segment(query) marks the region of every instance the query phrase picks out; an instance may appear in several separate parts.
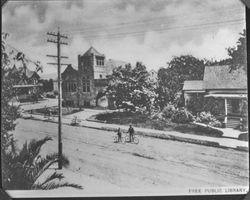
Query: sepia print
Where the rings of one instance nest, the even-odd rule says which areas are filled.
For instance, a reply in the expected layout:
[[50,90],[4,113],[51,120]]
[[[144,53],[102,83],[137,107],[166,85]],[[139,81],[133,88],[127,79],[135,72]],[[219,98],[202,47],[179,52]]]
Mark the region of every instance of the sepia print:
[[1,145],[2,181],[3,189],[12,197],[57,197],[146,196],[247,194],[249,185],[248,107],[247,88],[246,19],[245,6],[240,0],[124,0],[24,1],[9,1],[2,5],[2,58]]

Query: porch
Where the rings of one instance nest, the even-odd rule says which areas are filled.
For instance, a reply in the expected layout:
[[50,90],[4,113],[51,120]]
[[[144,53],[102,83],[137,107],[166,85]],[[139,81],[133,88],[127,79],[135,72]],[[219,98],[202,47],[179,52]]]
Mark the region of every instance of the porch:
[[224,127],[225,128],[239,129],[241,130],[246,129],[248,128],[248,124],[247,115],[248,115],[247,110],[247,94],[207,94],[209,95],[205,95],[205,97],[209,97],[220,98],[224,99],[224,108],[225,112],[223,116],[219,117],[224,119],[222,119]]

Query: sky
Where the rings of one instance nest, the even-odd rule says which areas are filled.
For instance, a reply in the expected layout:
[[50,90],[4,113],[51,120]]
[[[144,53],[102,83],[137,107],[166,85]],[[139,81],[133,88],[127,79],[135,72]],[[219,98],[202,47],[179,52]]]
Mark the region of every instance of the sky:
[[47,42],[48,38],[55,39],[55,37],[47,35],[47,32],[57,32],[59,26],[61,33],[67,35],[69,39],[62,39],[69,45],[62,45],[62,55],[70,57],[61,62],[71,64],[77,69],[77,56],[84,53],[92,46],[101,53],[105,54],[106,58],[128,62],[133,65],[138,61],[143,63],[149,70],[153,69],[157,70],[161,67],[166,67],[168,62],[175,56],[186,55],[192,55],[198,58],[214,59],[218,60],[228,58],[226,48],[235,46],[240,34],[245,27],[245,9],[240,0],[121,0],[76,0],[32,1],[8,1],[2,9],[2,32],[6,32],[10,34],[7,43],[21,51],[32,60],[38,60],[42,63],[44,74],[56,73],[57,66],[47,65],[48,62],[56,62],[55,58],[49,58],[45,56],[48,54],[56,55],[56,44]]

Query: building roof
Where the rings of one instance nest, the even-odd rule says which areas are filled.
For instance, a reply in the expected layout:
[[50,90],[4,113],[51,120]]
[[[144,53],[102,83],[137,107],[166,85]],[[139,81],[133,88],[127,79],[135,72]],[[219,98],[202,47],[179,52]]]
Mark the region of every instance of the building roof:
[[71,64],[69,64],[69,66],[68,64],[66,68],[63,72],[62,75],[69,72],[72,73],[78,74],[78,71],[77,70],[73,68]]
[[184,81],[184,83],[183,90],[188,91],[194,90],[198,91],[202,91],[205,90],[204,81],[202,80],[187,80],[189,81]]
[[231,70],[230,71],[230,66],[226,65],[222,66],[207,66],[205,67],[204,76],[205,88],[208,89],[247,89],[247,74],[243,69]]
[[105,55],[98,52],[95,48],[91,46],[83,55],[84,56],[89,56],[93,55],[98,56],[105,57]]
[[203,81],[196,80],[186,81],[184,83],[183,90],[187,91],[194,90],[192,91],[208,90],[229,89],[247,89],[247,74],[243,69],[231,70],[230,71],[230,66],[226,65],[222,66],[206,66],[204,72],[204,76]]
[[[24,69],[26,66],[27,72],[25,75],[28,77],[32,77],[34,73],[38,75],[37,64],[39,62],[36,62],[32,60],[25,55],[20,51],[16,49],[10,45],[7,44],[5,49],[8,54],[10,58],[10,62],[8,66],[14,69],[15,68],[17,70],[24,70]],[[23,60],[17,59],[17,58],[19,54],[21,58],[22,57],[25,62],[25,67],[22,61]]]

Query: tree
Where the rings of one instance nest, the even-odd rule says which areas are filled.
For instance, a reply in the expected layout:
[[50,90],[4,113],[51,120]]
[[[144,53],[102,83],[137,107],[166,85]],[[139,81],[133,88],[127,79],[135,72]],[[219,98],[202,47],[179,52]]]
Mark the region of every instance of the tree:
[[1,47],[2,51],[2,55],[1,80],[2,89],[1,98],[1,153],[3,158],[3,154],[9,146],[11,141],[13,137],[9,132],[15,129],[15,121],[18,117],[19,116],[18,107],[13,106],[9,103],[12,98],[16,95],[15,91],[13,87],[14,83],[18,80],[19,76],[17,71],[13,71],[9,66],[10,60],[9,56],[5,49],[6,41],[8,34],[4,33],[2,33],[2,42]]
[[108,78],[109,83],[106,92],[111,100],[115,101],[117,108],[124,108],[130,110],[134,110],[137,108],[150,112],[152,107],[155,96],[153,85],[148,79],[149,75],[147,71],[145,66],[141,63],[137,62],[134,68],[129,64],[125,65],[125,67],[120,66],[120,67],[114,69],[112,74]]
[[[158,78],[159,82],[157,90],[158,97],[157,98],[157,104],[161,109],[168,103],[176,104],[180,104],[180,106],[183,106],[183,99],[181,94],[183,86],[185,80],[202,80],[203,78],[204,70],[205,66],[205,62],[204,60],[200,60],[190,55],[183,55],[185,56],[175,57],[168,63],[168,68],[163,68],[159,69],[158,74]],[[181,102],[177,102],[180,101],[181,99]]]
[[[11,150],[7,152],[4,160],[3,161],[3,167],[9,171],[9,176],[3,178],[3,184],[6,189],[22,190],[33,189],[53,189],[61,187],[72,187],[82,189],[82,187],[78,185],[65,182],[61,183],[60,181],[64,178],[63,174],[55,171],[42,180],[40,179],[44,172],[49,169],[52,165],[58,162],[58,155],[54,154],[48,155],[44,158],[41,157],[40,154],[41,147],[48,141],[53,140],[49,137],[45,137],[45,138],[37,141],[33,140],[29,143],[25,142],[21,150],[18,152],[13,141],[11,145]],[[63,165],[68,167],[69,162],[67,158],[63,155]]]
[[235,47],[229,47],[227,50],[229,55],[231,59],[230,58],[229,63],[230,65],[232,70],[234,70],[242,67],[246,72],[247,68],[247,52],[246,47],[247,49],[246,42],[246,31],[244,28],[243,33],[240,33],[240,37],[237,42],[237,46]]

